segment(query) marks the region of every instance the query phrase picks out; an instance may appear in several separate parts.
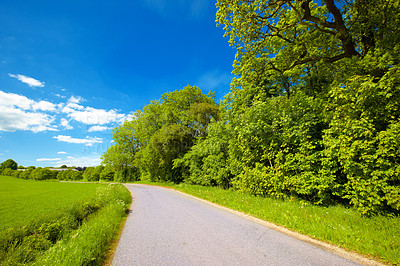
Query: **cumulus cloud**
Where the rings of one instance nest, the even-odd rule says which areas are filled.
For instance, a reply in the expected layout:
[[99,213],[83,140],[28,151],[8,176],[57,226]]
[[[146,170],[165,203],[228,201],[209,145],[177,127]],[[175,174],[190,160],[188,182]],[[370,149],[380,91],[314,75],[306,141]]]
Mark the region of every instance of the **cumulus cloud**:
[[27,130],[35,132],[39,132],[48,130],[53,131],[57,131],[57,128],[52,123],[56,120],[54,116],[36,111],[54,111],[56,108],[54,104],[44,101],[36,102],[21,95],[0,91],[0,131],[4,131],[13,132],[17,130]]
[[87,136],[87,137],[82,139],[76,138],[70,137],[72,136],[61,135],[57,135],[52,138],[56,139],[61,142],[64,142],[78,144],[83,144],[86,146],[92,146],[97,143],[103,143],[103,139],[101,138],[95,137],[91,137]]
[[62,118],[60,122],[60,123],[64,128],[68,130],[72,129],[74,128],[70,125],[68,120],[64,118]]
[[42,111],[48,111],[52,112],[56,111],[56,105],[50,102],[46,101],[40,101],[38,102],[34,102],[32,105],[32,109],[35,111],[39,110]]
[[68,154],[68,153],[64,151],[61,151],[57,152],[57,154]]
[[109,129],[109,128],[105,126],[101,126],[97,125],[95,126],[91,126],[88,130],[88,132],[105,131]]
[[[80,104],[84,99],[78,96],[71,96],[67,102],[57,104],[43,100],[37,101],[30,99],[25,96],[13,93],[7,93],[0,90],[0,131],[6,131],[13,132],[17,130],[29,130],[35,132],[45,131],[47,130],[58,131],[58,128],[66,130],[74,129],[70,122],[78,122],[86,125],[90,125],[89,132],[102,131],[112,128],[106,124],[118,124],[122,123],[126,120],[132,119],[132,115],[121,114],[118,110],[114,109],[108,110],[102,109],[98,109]],[[59,121],[59,125],[54,125],[55,121]]]
[[62,110],[63,113],[67,114],[67,116],[78,122],[88,125],[102,125],[112,123],[119,123],[125,119],[127,115],[118,113],[118,111],[114,109],[108,110],[92,108],[93,107],[85,107],[76,103],[67,103]]
[[41,162],[57,161],[61,160],[61,158],[39,158],[37,159],[36,160],[36,161]]
[[9,74],[10,77],[16,78],[22,82],[27,84],[31,87],[43,87],[46,85],[44,85],[45,83],[31,77],[25,76],[26,75],[16,74]]
[[85,100],[83,98],[79,96],[75,97],[76,96],[72,96],[68,99],[68,103],[73,103],[78,104],[82,102],[83,101]]

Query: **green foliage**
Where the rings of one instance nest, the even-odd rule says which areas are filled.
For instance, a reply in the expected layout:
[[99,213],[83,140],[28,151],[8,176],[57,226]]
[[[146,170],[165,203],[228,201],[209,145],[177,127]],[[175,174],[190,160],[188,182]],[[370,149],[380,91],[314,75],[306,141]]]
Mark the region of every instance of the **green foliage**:
[[95,167],[89,167],[84,171],[83,178],[88,181],[99,181],[100,179],[100,175],[104,168],[104,166],[100,166],[102,165]]
[[66,170],[59,171],[56,177],[57,179],[62,180],[66,180],[77,181],[82,179],[83,177],[81,172],[79,171],[77,171],[70,169]]
[[384,210],[389,207],[394,210],[400,211],[400,196],[399,167],[400,157],[399,148],[400,140],[399,136],[400,116],[400,70],[394,67],[378,82],[374,82],[372,77],[356,76],[350,80],[345,86],[338,84],[331,89],[332,104],[328,107],[331,118],[330,126],[324,137],[325,155],[324,173],[327,177],[337,174],[340,178],[338,193],[348,200],[364,214],[370,214]]
[[183,177],[186,182],[192,184],[198,184],[206,186],[213,186],[218,185],[227,188],[230,186],[231,172],[227,165],[227,159],[228,157],[227,150],[229,139],[229,133],[224,124],[220,122],[210,124],[208,129],[209,133],[206,139],[199,139],[197,143],[182,158],[174,159],[174,168],[180,168],[183,173]]
[[10,168],[4,168],[1,174],[5,176],[12,176],[13,172],[14,171]]
[[300,92],[290,98],[282,97],[269,98],[263,102],[255,102],[254,105],[233,116],[231,121],[233,134],[230,143],[229,150],[230,166],[235,176],[233,184],[237,189],[255,194],[282,197],[286,195],[300,197],[318,203],[328,202],[330,189],[333,184],[331,180],[321,178],[319,174],[322,131],[326,126],[323,121],[321,101],[305,95]]
[[57,173],[58,172],[49,170],[50,169],[42,168],[39,167],[32,171],[29,177],[30,179],[37,180],[42,180],[55,179],[57,175]]
[[114,178],[115,172],[112,166],[108,165],[109,166],[105,166],[100,175],[100,180],[105,181],[114,181]]
[[18,166],[18,165],[14,160],[10,159],[7,160],[2,163],[1,164],[2,167],[4,168],[8,168],[13,170],[17,170]]
[[12,176],[18,178],[22,172],[23,171],[14,170],[12,174]]
[[21,171],[20,175],[19,173],[19,178],[24,179],[30,179],[30,174],[31,174],[33,170],[24,170],[26,171]]
[[183,156],[193,145],[197,138],[205,138],[208,133],[208,124],[213,120],[219,119],[219,107],[215,103],[213,94],[204,95],[198,87],[187,86],[181,90],[166,93],[162,95],[161,99],[154,101],[135,113],[133,121],[128,121],[113,130],[113,138],[115,142],[102,157],[103,164],[113,166],[115,173],[115,180],[135,180],[140,177],[155,180],[167,180],[178,182],[182,180],[181,168],[173,168],[173,161]]
[[161,98],[133,114],[134,119],[114,129],[113,136],[115,143],[102,158],[104,163],[115,171],[114,180],[126,181],[131,172],[142,179],[154,181],[169,181],[229,188],[256,195],[298,200],[326,206],[337,203],[354,206],[362,215],[387,214],[400,215],[400,71],[398,67],[400,61],[399,0],[365,1],[293,1],[256,0],[252,1],[217,0],[217,26],[224,25],[225,34],[236,51],[231,91],[222,102],[223,109],[215,103],[213,94],[204,95],[199,88],[188,86],[181,90],[163,94]]

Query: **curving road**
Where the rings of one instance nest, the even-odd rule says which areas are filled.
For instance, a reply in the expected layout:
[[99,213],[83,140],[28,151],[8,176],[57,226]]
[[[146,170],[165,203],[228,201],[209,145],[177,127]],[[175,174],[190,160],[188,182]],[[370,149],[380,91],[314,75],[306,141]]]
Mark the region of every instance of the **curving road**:
[[159,187],[134,184],[126,184],[134,199],[131,207],[132,213],[128,216],[112,265],[341,265],[358,265],[358,264],[281,233],[268,228],[262,225],[173,190]]

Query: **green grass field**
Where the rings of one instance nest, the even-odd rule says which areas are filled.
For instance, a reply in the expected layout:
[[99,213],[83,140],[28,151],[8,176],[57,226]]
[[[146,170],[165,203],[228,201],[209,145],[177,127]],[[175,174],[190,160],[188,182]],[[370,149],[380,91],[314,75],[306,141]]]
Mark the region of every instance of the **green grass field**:
[[259,197],[241,193],[231,190],[226,190],[214,187],[209,187],[189,185],[184,184],[176,185],[169,183],[138,182],[171,187],[178,190],[223,206],[246,213],[263,220],[269,221],[292,230],[332,244],[351,251],[355,251],[368,257],[374,258],[382,262],[396,265],[400,265],[400,217],[390,217],[378,215],[370,218],[362,216],[354,209],[344,207],[339,205],[328,207],[317,206],[309,204],[305,204],[295,200],[286,201],[265,197]]
[[0,232],[10,227],[14,227],[26,224],[38,218],[69,207],[75,202],[84,200],[95,196],[96,190],[101,184],[81,184],[71,183],[49,182],[41,182],[30,180],[21,180],[14,177],[4,176],[0,176]]
[[131,196],[129,192],[124,186],[116,184],[72,183],[50,182],[23,180],[12,177],[0,176],[0,265],[102,265],[107,258],[107,252],[117,237],[123,221],[126,216],[126,211],[131,201]]

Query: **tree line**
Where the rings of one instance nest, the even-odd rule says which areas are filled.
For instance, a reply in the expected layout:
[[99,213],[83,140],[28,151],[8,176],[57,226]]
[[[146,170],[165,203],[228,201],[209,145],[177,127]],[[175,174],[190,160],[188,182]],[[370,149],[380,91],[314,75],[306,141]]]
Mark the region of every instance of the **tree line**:
[[121,179],[121,176],[119,172],[115,171],[113,167],[109,165],[105,166],[101,165],[94,167],[67,167],[66,165],[62,165],[60,168],[42,167],[29,166],[29,167],[18,166],[18,163],[11,159],[9,159],[0,164],[0,175],[8,176],[12,176],[17,178],[26,179],[30,179],[39,181],[42,180],[49,180],[53,179],[69,181],[111,181],[122,182],[127,180],[125,179]]
[[134,119],[114,129],[113,136],[115,143],[103,156],[103,163],[111,166],[118,172],[122,180],[143,179],[179,182],[209,186],[220,186],[258,195],[286,198],[293,197],[316,204],[328,205],[337,203],[354,206],[363,214],[370,215],[377,213],[399,213],[400,209],[400,41],[400,4],[398,0],[361,1],[261,0],[245,1],[217,0],[217,26],[223,26],[230,45],[237,51],[233,64],[235,77],[232,81],[230,91],[218,105],[212,94],[203,94],[199,88],[189,86],[177,91],[165,93],[160,99],[135,112]]

